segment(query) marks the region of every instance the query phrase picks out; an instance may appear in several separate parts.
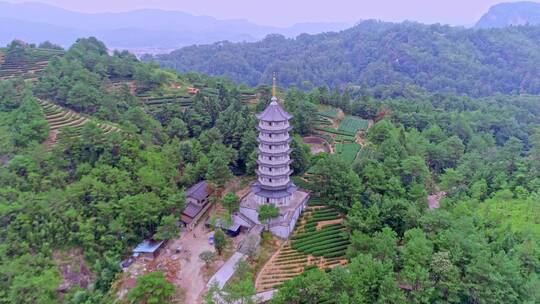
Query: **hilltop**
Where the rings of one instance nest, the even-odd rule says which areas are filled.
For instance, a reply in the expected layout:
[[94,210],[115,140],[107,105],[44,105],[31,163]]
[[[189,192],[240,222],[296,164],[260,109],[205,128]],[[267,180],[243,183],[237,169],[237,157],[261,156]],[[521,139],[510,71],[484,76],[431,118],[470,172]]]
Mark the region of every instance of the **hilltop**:
[[469,29],[438,25],[426,25],[408,22],[398,24],[373,21],[365,21],[354,27],[340,32],[311,35],[303,34],[292,40],[280,35],[270,35],[261,41],[252,43],[231,43],[227,42],[185,47],[168,54],[159,55],[152,58],[162,66],[175,69],[180,72],[193,71],[219,76],[226,76],[233,80],[251,85],[269,82],[274,71],[279,74],[280,84],[284,86],[294,86],[306,90],[319,86],[343,87],[349,84],[373,91],[385,91],[389,94],[407,87],[417,87],[428,92],[465,94],[473,96],[485,96],[497,93],[515,94],[524,93],[540,94],[540,31],[540,27],[520,27],[486,30]]
[[64,51],[60,48],[50,47],[53,45],[43,44],[37,47],[29,45],[21,41],[15,41],[6,48],[0,48],[0,80],[4,80],[17,77],[33,80],[37,79],[51,59],[63,55]]
[[534,25],[540,24],[540,3],[536,2],[524,1],[522,2],[502,3],[492,6],[487,13],[483,15],[476,25],[477,28],[498,28],[510,26],[523,25],[529,24]]

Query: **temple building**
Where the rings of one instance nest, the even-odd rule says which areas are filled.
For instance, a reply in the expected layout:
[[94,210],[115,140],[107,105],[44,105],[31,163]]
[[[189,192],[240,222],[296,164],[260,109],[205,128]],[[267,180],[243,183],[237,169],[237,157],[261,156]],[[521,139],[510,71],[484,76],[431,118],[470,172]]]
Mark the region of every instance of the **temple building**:
[[286,112],[278,102],[275,92],[275,79],[274,77],[273,96],[270,103],[264,111],[257,115],[259,123],[257,128],[259,132],[257,140],[259,144],[258,148],[257,171],[257,181],[251,186],[251,192],[241,200],[239,213],[235,214],[235,222],[244,226],[251,227],[257,224],[261,224],[258,219],[258,208],[264,204],[274,204],[281,212],[277,218],[270,220],[268,226],[271,232],[283,238],[287,238],[293,230],[297,220],[305,206],[309,197],[308,193],[297,188],[290,179],[292,172],[290,165],[292,161],[290,155],[292,150],[289,145],[292,139],[288,133],[292,128],[288,121],[293,117]]

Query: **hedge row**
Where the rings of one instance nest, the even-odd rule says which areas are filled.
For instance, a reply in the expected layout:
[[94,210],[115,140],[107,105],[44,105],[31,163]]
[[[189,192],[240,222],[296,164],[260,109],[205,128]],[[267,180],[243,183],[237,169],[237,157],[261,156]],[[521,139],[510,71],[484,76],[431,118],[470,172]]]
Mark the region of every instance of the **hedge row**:
[[325,258],[329,258],[344,257],[346,253],[346,249],[344,250],[336,251],[332,253],[328,253],[323,255]]
[[349,245],[349,241],[347,240],[341,240],[343,241],[338,241],[331,243],[326,243],[321,245],[317,245],[299,248],[298,250],[317,256],[319,256],[328,253],[334,252],[345,248]]
[[338,113],[338,109],[334,108],[328,108],[328,109],[323,111],[319,111],[318,115],[319,114],[321,116],[333,118],[337,117]]
[[329,236],[325,238],[317,239],[309,241],[303,242],[299,242],[293,246],[295,249],[301,251],[305,251],[310,249],[311,247],[316,246],[320,246],[328,244],[335,244],[344,241],[348,242],[348,239],[343,235],[336,235],[332,236]]
[[344,135],[337,135],[335,139],[335,141],[340,142],[353,142],[355,141],[355,137],[354,136]]
[[323,240],[323,239],[337,235],[343,235],[343,227],[339,228],[325,231],[321,230],[310,233],[304,233],[302,237],[298,239],[293,239],[293,244],[303,243],[306,242],[310,242],[313,240]]
[[325,242],[325,241],[338,238],[347,239],[347,237],[343,232],[339,230],[334,230],[333,234],[327,233],[323,235],[316,235],[312,236],[312,237],[294,241],[293,244],[293,248],[298,249],[295,247],[301,247],[310,244],[316,244],[319,242]]
[[340,218],[340,215],[338,214],[334,214],[336,215],[323,215],[314,217],[308,220],[307,224],[314,223],[316,224],[317,222],[324,221],[332,220]]
[[342,131],[347,132],[355,133],[362,129],[367,129],[368,127],[368,121],[360,118],[350,116],[346,116],[341,122],[339,126],[338,130]]
[[315,130],[321,131],[338,135],[354,136],[356,134],[352,133],[343,131],[336,130],[331,128],[315,128]]
[[331,224],[333,225],[328,225],[324,227],[318,231],[311,233],[300,233],[292,236],[291,239],[294,240],[298,240],[310,237],[315,235],[324,234],[337,231],[343,229],[343,225],[341,224]]
[[326,209],[322,210],[317,210],[310,215],[313,217],[317,217],[333,215],[340,215],[340,213],[335,210],[331,209]]
[[330,209],[326,209],[322,211],[317,211],[312,214],[312,218],[317,218],[329,216],[339,216],[340,214],[340,213],[334,210]]
[[311,214],[311,218],[324,217],[324,216],[337,215],[341,215],[336,210],[330,209],[325,209],[323,210],[318,210],[314,212]]
[[330,249],[325,250],[321,250],[313,252],[312,255],[317,256],[323,256],[326,258],[331,258],[335,257],[344,256],[345,253],[348,246],[349,245],[344,245],[342,246]]

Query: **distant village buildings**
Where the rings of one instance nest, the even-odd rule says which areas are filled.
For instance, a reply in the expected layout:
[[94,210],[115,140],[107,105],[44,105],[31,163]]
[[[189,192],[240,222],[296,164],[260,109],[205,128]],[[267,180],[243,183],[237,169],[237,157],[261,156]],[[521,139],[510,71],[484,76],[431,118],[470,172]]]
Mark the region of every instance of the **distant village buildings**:
[[195,94],[199,93],[200,89],[192,87],[188,87],[188,93],[191,94]]

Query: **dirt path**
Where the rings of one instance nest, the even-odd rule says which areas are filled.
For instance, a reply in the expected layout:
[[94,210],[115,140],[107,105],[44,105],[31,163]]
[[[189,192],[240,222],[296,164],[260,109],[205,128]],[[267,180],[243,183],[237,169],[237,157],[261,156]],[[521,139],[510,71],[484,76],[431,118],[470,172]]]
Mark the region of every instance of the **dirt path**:
[[226,183],[222,192],[224,194],[228,194],[226,193],[232,192],[236,193],[240,187],[240,177],[236,176],[233,177],[233,178]]
[[51,129],[49,133],[48,138],[44,141],[43,145],[47,148],[45,149],[51,149],[54,144],[56,144],[59,131],[58,129]]
[[331,120],[333,121],[332,128],[336,129],[336,131],[339,127],[340,122],[344,119],[345,115],[345,113],[340,109],[338,109],[338,111],[337,116],[333,119]]
[[355,158],[356,159],[358,159],[361,152],[365,147],[366,146],[365,137],[366,136],[369,129],[374,125],[374,121],[370,119],[369,121],[368,119],[368,128],[365,130],[361,130],[356,133],[355,138],[356,143],[358,143],[359,144],[361,148],[358,152]]
[[[208,239],[212,233],[204,230],[204,223],[203,221],[190,232],[182,232],[181,237],[169,240],[165,246],[160,252],[158,257],[151,259],[138,258],[124,273],[123,277],[116,283],[118,287],[117,295],[119,300],[122,300],[125,296],[136,284],[137,278],[144,274],[156,271],[162,271],[165,275],[168,281],[179,287],[176,298],[182,298],[182,303],[190,303],[197,304],[202,302],[202,295],[206,287],[206,279],[204,276],[205,265],[199,258],[199,254],[204,251],[214,251],[213,246],[209,244]],[[181,248],[180,253],[176,250]]]
[[365,147],[365,137],[369,129],[373,126],[374,122],[372,119],[368,120],[368,126],[366,130],[361,130],[357,132],[355,138],[357,143],[363,148]]
[[208,239],[212,232],[208,232],[204,230],[204,222],[201,222],[192,232],[183,234],[179,241],[179,245],[182,244],[184,250],[186,250],[186,255],[182,257],[181,264],[183,266],[178,274],[178,279],[173,283],[182,287],[185,291],[185,303],[202,303],[202,296],[206,286],[206,279],[203,274],[204,262],[198,258],[200,254],[205,251],[214,251],[213,246],[209,244]]

